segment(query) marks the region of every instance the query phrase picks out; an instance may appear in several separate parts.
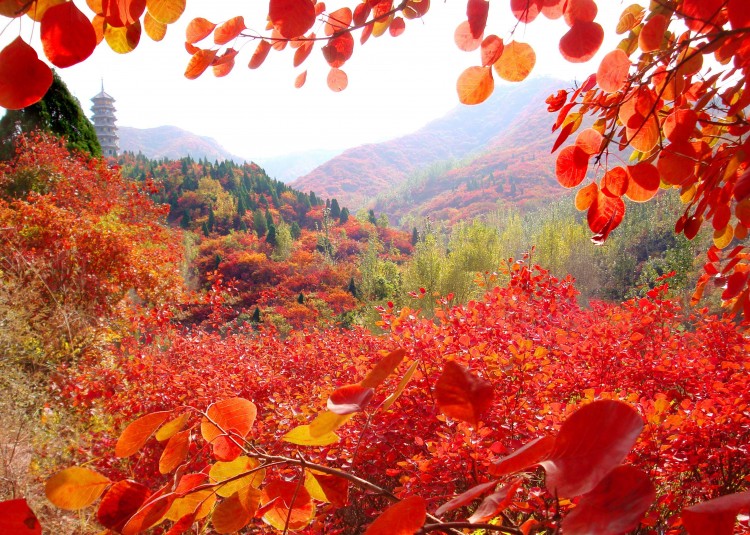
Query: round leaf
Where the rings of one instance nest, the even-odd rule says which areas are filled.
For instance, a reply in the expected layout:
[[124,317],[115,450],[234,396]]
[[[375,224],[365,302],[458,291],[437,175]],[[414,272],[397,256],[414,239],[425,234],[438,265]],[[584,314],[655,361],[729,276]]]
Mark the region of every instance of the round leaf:
[[78,467],[71,467],[55,474],[46,481],[45,492],[47,499],[59,508],[69,510],[76,510],[84,508],[90,505],[100,497],[104,491],[111,483],[109,479],[102,475],[86,468]]
[[519,82],[524,80],[531,72],[536,62],[536,55],[532,47],[529,44],[512,41],[506,45],[502,54],[494,65],[494,68],[499,77],[507,81],[514,82]]
[[459,101],[463,104],[470,105],[479,104],[485,101],[491,95],[494,90],[494,78],[493,80],[491,69],[487,67],[472,66],[463,71],[457,82],[457,90]]
[[42,529],[38,519],[28,505],[25,499],[13,499],[15,500],[0,501],[0,532],[12,535],[42,535]]
[[52,84],[53,78],[51,70],[45,63],[39,60],[36,51],[21,39],[17,38],[0,51],[0,106],[14,110],[24,108],[41,100]]
[[72,1],[49,7],[42,18],[40,31],[42,43],[45,54],[54,65],[61,68],[70,67],[88,58],[93,52],[97,44],[96,32],[90,21],[77,7]]

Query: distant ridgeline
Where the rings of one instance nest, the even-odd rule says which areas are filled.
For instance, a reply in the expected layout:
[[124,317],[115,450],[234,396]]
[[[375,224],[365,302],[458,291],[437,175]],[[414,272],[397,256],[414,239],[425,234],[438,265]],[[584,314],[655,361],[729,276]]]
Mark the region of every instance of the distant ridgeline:
[[313,192],[307,194],[293,189],[282,182],[269,177],[263,169],[254,163],[237,164],[232,161],[211,162],[206,159],[195,160],[189,156],[178,160],[163,159],[151,160],[142,155],[127,152],[118,157],[123,176],[141,181],[152,178],[159,183],[159,191],[153,195],[155,201],[170,205],[169,222],[208,236],[211,232],[222,236],[232,230],[253,231],[262,237],[269,229],[267,211],[276,213],[287,224],[296,224],[304,228],[314,228],[316,218],[306,217],[313,207],[326,205],[325,199],[317,198]]

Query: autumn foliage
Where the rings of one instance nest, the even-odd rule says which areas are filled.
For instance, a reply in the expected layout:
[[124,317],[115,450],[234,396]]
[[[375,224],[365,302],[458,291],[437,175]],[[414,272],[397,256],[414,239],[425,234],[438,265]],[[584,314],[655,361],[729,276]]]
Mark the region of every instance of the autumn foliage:
[[[717,515],[732,519],[747,503],[748,342],[732,323],[698,311],[687,313],[658,288],[645,298],[616,305],[600,303],[580,309],[570,280],[556,280],[541,268],[510,263],[508,284],[490,289],[482,299],[450,308],[444,302],[435,322],[421,319],[415,310],[382,310],[383,337],[360,331],[294,331],[283,341],[271,330],[186,331],[156,319],[143,319],[137,332],[111,348],[115,361],[103,363],[96,357],[66,372],[59,385],[60,399],[88,410],[110,414],[122,434],[101,434],[82,447],[103,460],[87,468],[68,468],[49,481],[47,494],[58,506],[74,508],[102,497],[97,514],[105,527],[135,534],[157,523],[178,526],[207,523],[220,533],[249,525],[271,532],[289,527],[311,533],[355,533],[383,513],[368,529],[374,534],[409,518],[402,532],[441,531],[441,521],[481,527],[500,516],[504,523],[485,528],[507,533],[539,533],[562,526],[565,533],[584,533],[587,525],[601,526],[601,533],[623,533],[638,527],[641,533],[697,533]],[[734,520],[713,533],[733,533]]]

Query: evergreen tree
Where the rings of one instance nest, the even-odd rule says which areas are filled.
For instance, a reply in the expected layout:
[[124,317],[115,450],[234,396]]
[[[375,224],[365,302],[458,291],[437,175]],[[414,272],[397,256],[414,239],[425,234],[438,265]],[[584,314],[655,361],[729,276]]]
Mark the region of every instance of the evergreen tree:
[[190,221],[191,221],[189,213],[185,210],[181,219],[180,226],[184,229],[189,229],[190,225]]
[[336,219],[340,219],[341,215],[341,210],[338,202],[335,198],[331,200],[330,208],[331,210],[331,217],[335,218]]
[[245,199],[247,195],[245,191],[241,190],[239,196],[238,194],[237,211],[238,215],[241,217],[246,213],[247,209],[246,202],[245,204]]
[[353,277],[350,277],[350,280],[347,287],[347,290],[353,297],[358,298],[358,291]]
[[78,100],[70,93],[66,85],[54,70],[53,73],[53,83],[41,101],[28,107],[18,110],[7,110],[0,122],[0,159],[10,159],[13,155],[13,140],[19,132],[30,132],[37,129],[49,132],[59,137],[65,138],[68,149],[81,151],[100,158],[102,151],[94,127],[85,115]]
[[301,234],[301,229],[299,225],[295,220],[290,226],[290,232],[292,239],[296,241],[300,238]]
[[262,237],[266,235],[268,228],[266,221],[266,219],[260,210],[256,210],[253,214],[253,227],[258,237]]
[[276,225],[271,224],[273,225],[268,226],[268,228],[266,238],[266,243],[270,244],[270,245],[275,247],[277,245],[276,232]]
[[252,316],[252,322],[257,323],[261,323],[261,317],[259,307],[256,306]]
[[347,222],[349,218],[350,213],[348,209],[349,208],[344,207],[341,211],[340,217],[339,220],[341,224],[343,224]]
[[370,209],[368,212],[368,220],[371,224],[376,225],[377,225],[377,220],[375,215],[374,210]]
[[297,301],[300,304],[304,304],[305,299],[303,294],[301,291],[298,296]]
[[267,208],[265,212],[265,216],[267,227],[270,228],[273,224],[274,226],[274,221],[269,209]]
[[204,236],[207,237],[209,236],[210,232],[208,228],[208,226],[206,222],[203,222],[202,225],[202,231]]
[[419,240],[419,235],[418,231],[416,227],[413,227],[412,235],[411,240],[411,245],[416,246]]
[[212,207],[209,207],[209,210],[207,223],[207,227],[209,231],[210,232],[214,230],[215,220],[215,216]]

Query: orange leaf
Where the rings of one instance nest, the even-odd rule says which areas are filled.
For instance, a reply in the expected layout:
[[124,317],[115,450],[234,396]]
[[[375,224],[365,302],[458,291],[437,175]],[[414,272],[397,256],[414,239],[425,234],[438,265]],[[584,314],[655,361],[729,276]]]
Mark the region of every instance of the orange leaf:
[[54,65],[61,68],[69,67],[83,61],[93,53],[97,43],[96,33],[92,24],[89,20],[76,6],[72,1],[50,7],[46,12],[41,23],[40,33],[43,47],[45,54]]
[[53,78],[50,68],[43,62],[39,60],[36,51],[21,39],[17,38],[0,51],[0,106],[14,110],[24,108],[41,100],[51,86]]
[[122,535],[133,535],[140,534],[161,521],[173,503],[178,498],[176,494],[172,492],[165,494],[167,486],[158,491],[128,520],[122,530]]
[[186,42],[193,44],[204,39],[214,31],[216,24],[213,23],[204,18],[194,18],[188,25],[186,29]]
[[519,82],[524,80],[531,72],[536,62],[536,55],[532,47],[529,44],[512,41],[506,45],[502,54],[498,61],[494,65],[495,71],[502,79],[512,82]]
[[308,58],[314,47],[315,34],[311,34],[310,38],[311,40],[302,42],[295,52],[294,57],[293,63],[294,67],[298,67]]
[[373,388],[366,388],[356,384],[343,386],[339,388],[332,393],[327,402],[327,406],[328,410],[336,414],[343,415],[364,411],[374,394]]
[[604,92],[613,93],[619,91],[625,86],[630,68],[630,61],[626,53],[620,48],[610,52],[603,58],[597,71],[596,79],[599,86]]
[[595,22],[586,22],[576,21],[570,29],[560,40],[559,49],[563,57],[569,62],[578,63],[586,62],[592,58],[600,48],[604,38],[604,32],[601,26]]
[[426,519],[426,503],[423,498],[416,496],[411,496],[400,501],[387,509],[369,526],[363,535],[413,535],[421,529]]
[[453,361],[448,361],[445,366],[442,373],[435,386],[435,395],[438,406],[443,413],[450,417],[468,422],[475,426],[478,422],[480,415],[492,404],[493,389],[490,383],[473,375],[467,370]]
[[643,162],[633,166],[628,166],[627,170],[629,176],[627,189],[625,195],[634,202],[644,202],[649,200],[655,196],[660,186],[660,178],[658,170],[650,163]]
[[[35,0],[27,12],[31,19],[40,23],[47,9],[55,5],[61,4],[66,0]],[[11,0],[10,5],[14,5],[16,0]],[[3,10],[0,6],[0,15]],[[0,0],[0,5],[2,5],[2,0]]]
[[252,519],[252,515],[246,509],[238,493],[234,494],[220,502],[213,511],[212,517],[212,521],[214,529],[217,533],[222,534],[234,533],[245,527]]
[[325,35],[330,36],[337,32],[348,28],[351,24],[353,16],[351,9],[346,6],[335,11],[329,15],[324,28]]
[[457,82],[457,91],[459,100],[462,104],[471,105],[483,103],[494,91],[494,80],[492,76],[491,68],[474,66],[468,68],[462,72]]
[[146,33],[152,40],[157,42],[163,40],[166,34],[167,29],[167,25],[156,20],[148,11],[144,17],[144,29]]
[[576,534],[595,533],[599,535],[618,535],[636,528],[656,497],[655,489],[647,474],[633,466],[623,465],[615,468],[605,476],[593,490],[582,496],[574,509],[562,519],[562,528],[565,533]]
[[213,74],[217,77],[223,77],[230,73],[235,64],[235,59],[238,53],[238,51],[229,47],[225,52],[225,53],[215,59],[212,65]]
[[584,180],[588,168],[588,164],[590,156],[577,145],[572,145],[564,148],[558,155],[556,162],[556,176],[559,182],[563,187],[570,188],[578,186]]
[[494,34],[486,37],[481,44],[481,51],[482,65],[487,67],[493,65],[502,55],[504,48],[504,44],[501,38]]
[[658,145],[660,138],[660,130],[658,122],[655,116],[649,114],[648,119],[644,119],[640,114],[636,113],[627,124],[627,135],[629,139],[629,144],[635,149],[641,152],[647,153]]
[[657,162],[657,167],[662,180],[673,185],[680,185],[687,181],[694,175],[697,162],[697,155],[694,148],[690,143],[677,141],[672,143],[663,149],[659,154],[659,159]]
[[111,482],[108,478],[94,471],[80,467],[71,467],[57,473],[47,480],[45,487],[45,492],[47,499],[59,508],[69,510],[77,510],[87,507],[100,497]]
[[596,182],[592,182],[578,191],[575,197],[575,206],[577,210],[582,211],[587,210],[598,196],[598,186]]
[[32,3],[27,0],[0,0],[0,15],[11,18],[20,17],[28,11],[32,4]]
[[382,384],[385,380],[400,364],[403,360],[406,354],[405,349],[398,348],[379,360],[375,366],[359,384],[364,387],[376,388]]
[[463,21],[456,29],[454,33],[454,40],[459,49],[467,52],[475,50],[481,46],[483,36],[475,37],[472,32],[468,21]]
[[567,25],[572,27],[578,22],[593,22],[598,12],[598,8],[594,0],[567,0],[564,5],[564,18]]
[[575,145],[584,151],[587,155],[596,155],[600,152],[603,141],[603,137],[600,132],[592,128],[587,128],[579,133],[576,140]]
[[159,426],[165,422],[171,413],[170,411],[160,411],[145,415],[130,423],[121,434],[115,448],[115,455],[122,458],[130,456],[136,453],[145,443]]
[[616,33],[619,35],[631,30],[640,23],[643,18],[645,11],[641,5],[636,4],[632,4],[623,11],[619,19],[616,29]]
[[307,75],[307,71],[305,70],[296,77],[294,87],[298,89],[305,85]]
[[327,82],[328,86],[332,91],[337,92],[343,91],[348,85],[348,77],[344,71],[337,68],[331,68],[327,77]]
[[261,66],[267,57],[271,49],[271,44],[265,40],[261,40],[258,44],[254,53],[249,63],[248,67],[251,69],[255,69]]
[[218,45],[223,45],[228,43],[240,35],[240,33],[246,29],[243,16],[236,16],[217,27],[214,31],[214,42]]
[[141,25],[139,20],[134,23],[125,27],[114,27],[107,25],[104,30],[104,37],[109,47],[115,52],[121,54],[132,52],[137,46],[140,40],[141,32]]
[[[644,425],[642,417],[632,408],[624,403],[612,400],[598,400],[580,408],[563,422],[548,460],[541,463],[546,472],[546,487],[554,494],[564,498],[569,498],[590,492],[605,478],[610,471],[621,463],[635,443]],[[623,201],[610,198],[615,201]]]
[[685,109],[675,108],[664,120],[663,128],[665,136],[672,142],[679,141],[687,141],[694,133],[698,118],[697,113],[692,109]]
[[177,433],[170,438],[159,460],[159,473],[166,474],[171,472],[181,464],[183,463],[187,456],[190,442],[190,430],[186,430]]
[[151,495],[151,491],[144,485],[131,481],[124,480],[116,483],[105,493],[99,505],[97,512],[97,521],[103,526],[117,532],[121,531],[126,523],[143,505]]
[[215,424],[205,418],[201,421],[201,434],[206,441],[212,444],[216,456],[220,460],[229,461],[237,457],[241,451],[235,442],[241,442],[249,433],[255,421],[257,409],[253,403],[243,398],[237,397],[220,401],[209,406],[207,415]]
[[315,21],[315,8],[313,2],[309,0],[270,0],[269,7],[269,17],[271,22],[279,33],[284,37],[289,39],[302,36],[312,27]]
[[556,20],[563,16],[564,8],[566,4],[566,0],[543,0],[543,6],[541,12],[545,17],[551,20]]
[[147,0],[147,7],[148,11],[155,20],[164,24],[171,24],[177,21],[184,12],[186,5],[186,0]]
[[312,497],[324,502],[329,502],[338,507],[342,507],[346,506],[348,499],[349,483],[343,478],[331,475],[324,474],[317,472],[308,471],[306,474],[305,485]]
[[265,504],[273,502],[272,506],[263,514],[263,520],[276,529],[283,530],[287,524],[288,518],[288,528],[292,530],[298,530],[308,525],[315,516],[315,506],[307,490],[299,481],[281,481],[277,480],[269,483],[263,488],[260,503]]
[[199,49],[191,58],[184,74],[187,79],[196,79],[212,64],[216,57],[218,51],[214,50]]
[[42,535],[42,529],[38,519],[28,505],[25,499],[15,499],[0,502],[0,532],[10,535]]

